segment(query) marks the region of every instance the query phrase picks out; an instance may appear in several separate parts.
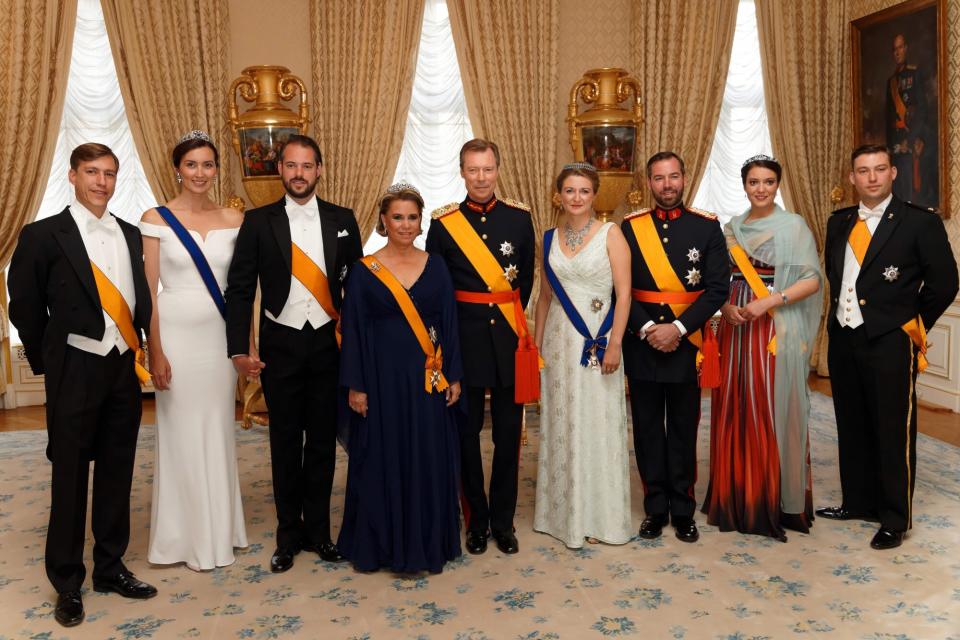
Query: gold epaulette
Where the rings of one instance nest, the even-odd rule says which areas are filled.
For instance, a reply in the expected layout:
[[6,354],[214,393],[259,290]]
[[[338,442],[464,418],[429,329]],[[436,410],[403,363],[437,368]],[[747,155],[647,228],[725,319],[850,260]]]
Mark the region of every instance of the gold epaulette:
[[653,210],[649,208],[644,208],[642,209],[636,210],[629,213],[624,216],[624,220],[628,220],[640,216],[649,214]]
[[509,198],[500,198],[500,201],[509,206],[526,212],[531,214],[531,207],[525,203]]
[[431,219],[438,219],[459,209],[459,202],[453,202],[435,209],[431,214]]
[[717,216],[715,214],[695,208],[691,207],[687,207],[687,210],[692,213],[701,217],[711,220],[717,220]]

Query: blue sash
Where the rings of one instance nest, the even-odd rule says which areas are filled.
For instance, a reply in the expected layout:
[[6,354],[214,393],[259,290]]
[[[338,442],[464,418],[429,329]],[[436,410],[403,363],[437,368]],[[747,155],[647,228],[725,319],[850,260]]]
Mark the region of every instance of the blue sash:
[[573,326],[585,339],[580,364],[585,367],[589,366],[590,356],[595,349],[597,361],[602,362],[607,345],[607,336],[612,326],[614,313],[614,305],[610,305],[607,314],[598,330],[597,337],[591,336],[584,321],[562,286],[559,279],[554,272],[549,263],[549,255],[555,229],[550,229],[544,233],[543,250],[543,259],[544,273],[556,297]]
[[210,266],[198,245],[189,232],[169,209],[163,206],[157,206],[156,209],[184,246],[194,263],[210,295],[222,316],[226,318],[225,300]]

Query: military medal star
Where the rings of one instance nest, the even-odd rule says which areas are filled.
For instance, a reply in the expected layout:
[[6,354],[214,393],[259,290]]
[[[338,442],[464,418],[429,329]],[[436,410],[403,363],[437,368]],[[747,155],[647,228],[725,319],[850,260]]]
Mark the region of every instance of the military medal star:
[[698,284],[701,279],[701,275],[699,270],[695,268],[691,268],[687,273],[685,279],[689,285],[694,286]]
[[513,264],[509,264],[504,270],[503,275],[506,280],[512,283],[514,279],[518,276],[518,270],[517,266]]
[[345,278],[348,272],[348,268],[345,264],[341,269],[339,275],[339,280],[342,282]]
[[890,265],[883,272],[883,277],[889,282],[893,282],[898,279],[899,275],[899,271],[898,267]]
[[694,247],[688,251],[687,256],[689,262],[695,263],[699,262],[701,257],[700,251]]
[[508,241],[504,241],[500,246],[500,251],[504,257],[513,255],[514,251],[514,246]]
[[436,330],[434,326],[430,326],[428,332],[429,338],[435,345],[438,341],[438,335]]

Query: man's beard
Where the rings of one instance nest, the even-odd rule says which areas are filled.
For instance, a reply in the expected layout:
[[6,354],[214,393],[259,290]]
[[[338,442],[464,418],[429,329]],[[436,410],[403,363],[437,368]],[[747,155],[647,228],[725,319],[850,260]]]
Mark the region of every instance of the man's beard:
[[293,197],[298,198],[306,197],[314,191],[318,183],[319,178],[311,182],[307,181],[306,186],[301,191],[297,191],[292,184],[292,181],[282,180],[284,186],[287,193]]
[[676,191],[673,201],[669,203],[662,200],[655,193],[653,197],[656,203],[660,208],[665,209],[670,209],[675,208],[682,203],[683,193],[683,189],[679,189],[681,190]]

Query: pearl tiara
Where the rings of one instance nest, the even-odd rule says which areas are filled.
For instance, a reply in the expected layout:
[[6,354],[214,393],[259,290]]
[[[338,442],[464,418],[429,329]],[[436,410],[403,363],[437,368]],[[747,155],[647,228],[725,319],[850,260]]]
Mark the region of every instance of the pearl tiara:
[[179,145],[190,140],[200,140],[208,143],[212,145],[214,140],[205,132],[201,130],[192,130],[184,135],[178,140],[177,145]]
[[417,195],[421,195],[419,191],[416,187],[411,184],[404,181],[396,183],[387,188],[386,194],[398,194],[405,191],[410,191],[416,193]]
[[592,164],[585,162],[572,162],[564,165],[562,170],[586,170],[596,172],[597,170]]
[[753,156],[749,158],[743,163],[741,169],[752,163],[762,161],[773,162],[779,164],[779,161],[773,157],[765,154],[759,154]]

